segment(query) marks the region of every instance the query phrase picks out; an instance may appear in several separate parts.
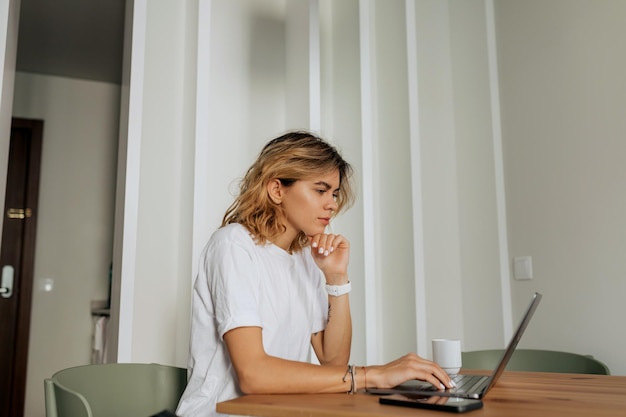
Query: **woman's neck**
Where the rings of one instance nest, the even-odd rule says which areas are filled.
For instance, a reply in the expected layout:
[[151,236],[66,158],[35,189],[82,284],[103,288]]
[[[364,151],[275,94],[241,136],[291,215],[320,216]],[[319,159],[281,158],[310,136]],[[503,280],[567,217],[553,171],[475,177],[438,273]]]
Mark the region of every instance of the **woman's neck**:
[[292,252],[292,246],[293,242],[297,236],[297,233],[295,234],[286,231],[280,235],[271,239],[272,243],[278,247],[290,253]]

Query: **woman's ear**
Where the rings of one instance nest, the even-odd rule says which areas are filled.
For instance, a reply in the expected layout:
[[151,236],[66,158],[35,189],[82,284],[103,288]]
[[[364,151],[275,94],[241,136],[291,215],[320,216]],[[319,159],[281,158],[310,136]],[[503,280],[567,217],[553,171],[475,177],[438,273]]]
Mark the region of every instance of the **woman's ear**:
[[281,204],[283,196],[283,190],[281,181],[276,178],[269,181],[267,185],[267,191],[270,198],[277,205]]

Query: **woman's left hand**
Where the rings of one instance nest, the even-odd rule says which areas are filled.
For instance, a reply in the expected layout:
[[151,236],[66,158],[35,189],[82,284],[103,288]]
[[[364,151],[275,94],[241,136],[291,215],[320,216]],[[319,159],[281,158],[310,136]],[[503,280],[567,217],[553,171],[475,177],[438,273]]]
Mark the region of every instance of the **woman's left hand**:
[[336,285],[341,285],[347,283],[347,270],[349,259],[349,253],[350,245],[348,240],[343,235],[327,234],[319,234],[308,238],[311,244],[311,253],[317,265],[325,275],[327,284]]

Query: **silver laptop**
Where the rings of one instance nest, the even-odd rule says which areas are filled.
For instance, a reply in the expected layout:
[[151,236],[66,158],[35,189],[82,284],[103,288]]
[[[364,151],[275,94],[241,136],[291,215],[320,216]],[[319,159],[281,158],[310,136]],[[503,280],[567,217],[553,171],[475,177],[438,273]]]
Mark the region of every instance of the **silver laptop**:
[[495,369],[490,376],[467,373],[460,374],[452,377],[458,387],[442,391],[437,389],[432,384],[422,381],[412,380],[390,389],[367,389],[366,391],[370,393],[379,395],[396,394],[405,394],[431,396],[439,396],[476,399],[482,399],[487,393],[496,383],[501,375],[504,371],[535,311],[542,297],[540,293],[535,293],[516,331],[499,361]]

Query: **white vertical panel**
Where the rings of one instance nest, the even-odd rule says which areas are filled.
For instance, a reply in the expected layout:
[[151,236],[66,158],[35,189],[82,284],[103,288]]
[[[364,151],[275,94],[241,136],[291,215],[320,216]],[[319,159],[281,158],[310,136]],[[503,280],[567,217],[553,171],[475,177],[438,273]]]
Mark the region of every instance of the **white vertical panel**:
[[[421,178],[421,211],[423,216],[423,229],[424,275],[426,290],[426,306],[416,305],[418,309],[426,308],[427,338],[444,337],[462,338],[463,320],[451,320],[450,317],[462,317],[462,274],[460,238],[461,234],[458,179],[457,136],[454,75],[452,50],[453,40],[450,24],[450,2],[437,0],[422,0],[414,3],[415,36],[419,83],[420,116],[419,123]],[[429,349],[422,340],[421,349]],[[445,314],[441,313],[445,305]],[[420,210],[418,206],[412,210]],[[416,212],[410,214],[415,217]]]
[[428,354],[426,311],[426,289],[424,263],[424,237],[422,203],[421,152],[419,115],[417,50],[416,33],[415,6],[414,0],[406,0],[407,52],[410,138],[412,193],[413,227],[415,282],[416,324],[417,340],[417,353],[424,357]]
[[[319,110],[309,108],[312,102],[316,102],[319,109],[319,34],[313,39],[314,33],[319,30],[319,25],[315,23],[319,18],[319,10],[316,0],[287,0],[285,11],[285,35],[286,55],[285,59],[286,69],[286,102],[285,117],[288,129],[307,128],[313,129],[312,123],[319,127]],[[316,82],[312,84],[313,78],[317,78]],[[312,93],[316,97],[311,97]]]
[[381,362],[380,325],[379,305],[376,276],[375,225],[374,180],[374,140],[376,129],[376,117],[374,109],[375,101],[373,83],[374,58],[372,56],[373,43],[372,0],[360,0],[359,5],[361,82],[362,142],[362,165],[363,221],[364,268],[365,302],[366,307],[365,311],[367,327],[365,336],[366,344],[366,359],[368,364]]
[[191,260],[192,264],[192,282],[198,271],[198,261],[200,257],[200,253],[210,236],[210,217],[205,214],[209,212],[210,188],[206,186],[210,179],[209,166],[206,162],[211,151],[209,137],[210,77],[210,54],[211,8],[212,0],[199,0],[198,7],[198,21],[196,79],[195,139],[194,190],[193,225],[193,243]]
[[[309,13],[308,17],[309,27],[308,38],[309,52],[309,124],[308,128],[315,132],[321,132],[321,78],[320,19],[319,0],[309,0]],[[312,346],[310,352],[310,358],[312,363],[319,364],[319,360],[314,353]]]
[[130,362],[132,357],[134,294],[136,266],[137,234],[142,130],[143,110],[143,88],[146,28],[147,14],[147,0],[134,0],[133,4],[131,69],[129,91],[128,130],[126,152],[125,171],[123,227],[120,288],[118,341],[117,362]]
[[506,211],[503,156],[499,91],[499,84],[497,62],[494,5],[493,0],[486,0],[485,5],[486,14],[487,36],[491,103],[495,173],[496,191],[496,200],[497,220],[500,262],[500,276],[502,296],[502,305],[504,344],[506,345],[510,339],[513,331],[510,281],[509,256]]
[[319,0],[309,0],[309,129],[316,132],[321,131],[321,70],[320,47],[320,21]]
[[[0,71],[0,170],[0,207],[4,207],[7,172],[13,99],[18,29],[20,4],[19,0],[1,0],[0,5],[0,46],[0,63],[2,67]],[[0,216],[0,230],[2,230],[4,216]]]

